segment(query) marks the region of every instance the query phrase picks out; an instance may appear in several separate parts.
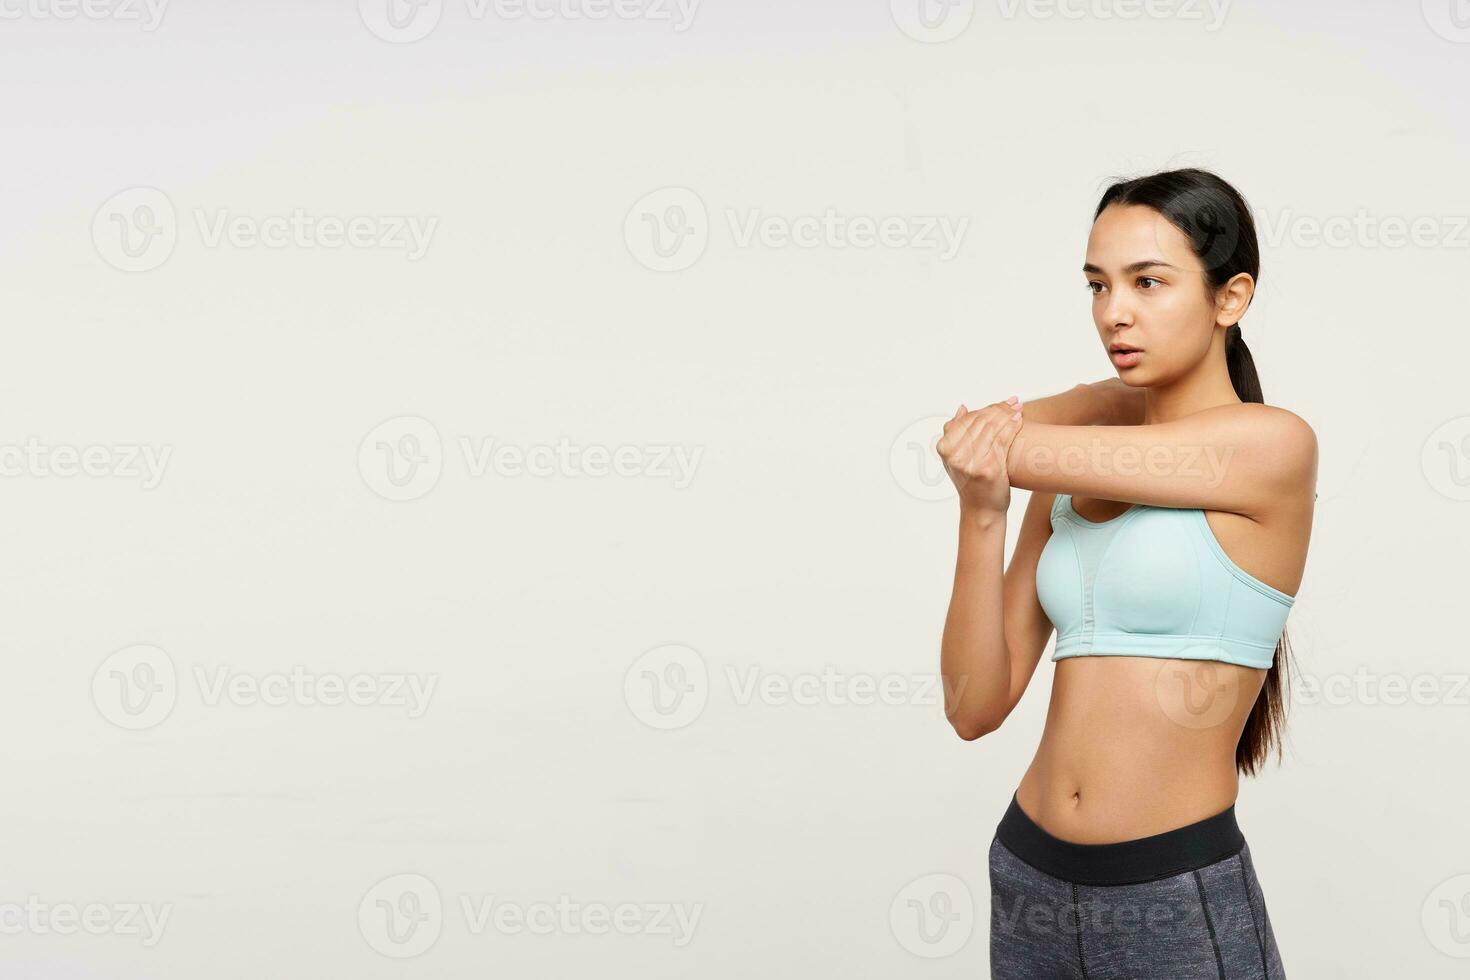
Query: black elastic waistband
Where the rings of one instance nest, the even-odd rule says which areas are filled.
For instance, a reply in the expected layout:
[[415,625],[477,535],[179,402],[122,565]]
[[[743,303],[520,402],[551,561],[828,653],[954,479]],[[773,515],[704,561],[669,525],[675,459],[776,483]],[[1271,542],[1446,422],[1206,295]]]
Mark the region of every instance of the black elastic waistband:
[[1087,885],[1120,885],[1150,881],[1202,868],[1239,853],[1245,841],[1237,823],[1233,805],[1219,814],[1164,833],[1118,843],[1084,844],[1066,841],[1050,835],[1023,812],[1014,795],[996,831],[996,838],[1019,858],[1042,872],[1072,883]]

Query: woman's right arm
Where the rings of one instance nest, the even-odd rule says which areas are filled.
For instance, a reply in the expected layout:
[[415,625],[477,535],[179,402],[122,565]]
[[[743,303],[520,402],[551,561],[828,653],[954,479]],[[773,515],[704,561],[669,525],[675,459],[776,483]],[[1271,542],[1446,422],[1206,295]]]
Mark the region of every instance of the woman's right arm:
[[1017,705],[1031,679],[1053,629],[1036,596],[1035,572],[1040,553],[1051,532],[1049,514],[1055,494],[1040,492],[1031,494],[1009,567],[1005,567],[1006,513],[998,512],[979,513],[962,509],[954,584],[943,635],[941,658],[947,717],[961,739],[974,740],[996,729]]
[[[949,424],[939,450],[960,492],[960,525],[955,577],[941,648],[946,714],[959,737],[970,741],[997,729],[1022,698],[1053,630],[1037,598],[1035,575],[1040,553],[1051,533],[1050,514],[1055,495],[1049,492],[1032,492],[1009,567],[1004,556],[1010,487],[1002,464],[997,471],[965,439],[955,422]],[[1142,393],[1113,380],[1084,385],[1023,405],[1024,419],[1049,424],[1139,424],[1142,420]],[[1008,446],[1020,424],[1014,422],[994,439],[996,444]],[[1006,403],[998,403],[986,411],[1007,412]],[[991,483],[997,479],[1006,483],[1005,493]]]

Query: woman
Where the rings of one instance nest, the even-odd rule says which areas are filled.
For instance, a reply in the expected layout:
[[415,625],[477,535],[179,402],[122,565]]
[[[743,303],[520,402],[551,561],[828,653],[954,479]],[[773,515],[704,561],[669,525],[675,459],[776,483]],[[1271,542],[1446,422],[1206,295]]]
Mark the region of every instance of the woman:
[[[1259,251],[1250,211],[1238,191],[1215,175],[1194,169],[1155,174],[1109,186],[1096,209],[1083,268],[1096,329],[1119,377],[1023,405],[1016,399],[955,413],[937,447],[962,501],[957,570],[941,648],[948,717],[962,739],[977,739],[999,727],[1024,694],[1053,629],[1057,631],[1053,688],[1041,743],[997,829],[990,849],[992,978],[1282,979],[1283,970],[1258,878],[1234,814],[1238,770],[1253,775],[1280,745],[1284,717],[1285,621],[1304,572],[1313,508],[1317,453],[1315,433],[1299,416],[1266,404],[1239,326],[1258,282]],[[1032,490],[1009,567],[1003,566],[1010,487]]]

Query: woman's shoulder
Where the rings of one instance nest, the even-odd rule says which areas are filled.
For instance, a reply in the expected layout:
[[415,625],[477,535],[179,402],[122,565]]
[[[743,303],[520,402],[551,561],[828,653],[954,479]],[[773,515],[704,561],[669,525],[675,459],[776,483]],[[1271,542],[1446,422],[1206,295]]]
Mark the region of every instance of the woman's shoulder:
[[1240,402],[1207,409],[1192,418],[1208,419],[1211,442],[1228,454],[1225,461],[1238,452],[1248,454],[1253,472],[1274,486],[1277,492],[1290,494],[1309,489],[1315,493],[1318,458],[1318,442],[1315,430],[1301,415],[1281,406],[1251,402]]
[[1260,427],[1260,435],[1269,441],[1272,449],[1285,458],[1315,464],[1318,450],[1317,435],[1312,426],[1299,414],[1280,406],[1255,403],[1243,403],[1240,407],[1246,410],[1252,423]]
[[1250,402],[1243,402],[1205,410],[1216,419],[1235,428],[1242,441],[1268,448],[1275,453],[1288,458],[1315,458],[1317,450],[1317,437],[1314,429],[1302,416],[1281,406]]
[[1242,402],[1237,408],[1245,411],[1250,418],[1263,421],[1268,424],[1303,433],[1313,433],[1312,427],[1301,415],[1284,407],[1277,405],[1249,402]]

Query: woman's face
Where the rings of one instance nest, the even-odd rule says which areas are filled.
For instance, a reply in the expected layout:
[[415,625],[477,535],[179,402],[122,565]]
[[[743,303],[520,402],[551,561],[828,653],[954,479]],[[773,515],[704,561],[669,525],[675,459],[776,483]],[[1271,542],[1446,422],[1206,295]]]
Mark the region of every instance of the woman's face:
[[1109,205],[1096,219],[1088,239],[1084,271],[1092,299],[1092,314],[1102,343],[1121,379],[1132,387],[1152,386],[1178,379],[1200,363],[1208,351],[1217,328],[1234,324],[1240,314],[1221,316],[1219,305],[1211,296],[1200,260],[1196,257],[1185,234],[1154,209],[1138,205]]

